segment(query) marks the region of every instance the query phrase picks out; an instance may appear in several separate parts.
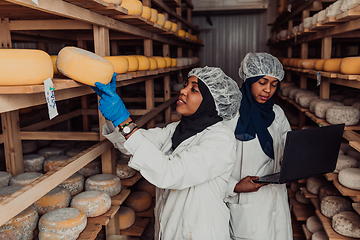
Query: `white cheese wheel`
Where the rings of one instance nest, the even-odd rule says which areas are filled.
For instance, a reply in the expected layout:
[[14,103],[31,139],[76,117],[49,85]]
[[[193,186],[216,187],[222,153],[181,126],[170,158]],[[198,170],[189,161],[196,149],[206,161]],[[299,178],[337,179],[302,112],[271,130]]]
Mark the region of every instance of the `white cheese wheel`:
[[164,14],[160,13],[158,13],[158,19],[156,23],[162,27],[166,24],[165,23],[166,19]]
[[316,24],[318,20],[317,19],[318,13],[315,13],[312,17],[312,25],[315,25]]
[[306,198],[302,191],[297,191],[295,195],[296,200],[300,203],[303,204],[309,204],[311,203],[310,199]]
[[333,106],[343,106],[344,104],[340,102],[337,102],[332,100],[326,99],[322,99],[322,100],[315,104],[314,111],[316,117],[324,119],[325,117],[326,119],[326,113],[328,109],[329,108]]
[[166,66],[166,59],[165,61],[164,57],[156,56],[152,56],[154,57],[149,57],[155,59],[157,61],[158,69],[163,68],[167,67]]
[[360,218],[358,214],[354,212],[348,211],[344,211],[338,213],[333,216],[332,221],[332,227],[337,233],[346,237],[356,238],[360,238]]
[[326,59],[319,59],[317,60],[316,61],[314,67],[316,68],[314,69],[320,71],[324,70],[324,63]]
[[296,193],[296,192],[300,191],[300,187],[301,187],[300,183],[296,182],[298,181],[293,181],[292,183],[291,181],[290,187],[291,191]]
[[0,49],[0,85],[24,85],[43,84],[43,81],[49,78],[53,79],[53,69],[51,57],[45,52],[40,50],[12,49]]
[[90,177],[101,173],[102,171],[101,163],[100,159],[96,159],[92,161],[79,170],[78,169],[78,173],[79,173],[85,177]]
[[146,210],[149,209],[152,204],[152,198],[150,194],[144,191],[134,191],[136,192],[131,192],[128,197],[124,202],[125,206],[127,206],[131,208],[136,212],[141,212]]
[[283,96],[288,97],[291,89],[299,89],[297,86],[293,85],[292,86],[288,86],[281,89],[281,92]]
[[44,214],[53,210],[61,208],[65,208],[69,206],[71,198],[70,193],[68,190],[61,187],[56,187],[53,189],[34,203],[34,206],[37,210],[40,215]]
[[341,11],[344,12],[345,12],[359,5],[360,5],[360,2],[357,0],[343,0],[342,4],[340,8]]
[[328,181],[322,176],[317,176],[315,177],[311,177],[307,179],[306,184],[306,189],[311,193],[317,195],[320,188],[320,187],[324,186],[328,184]]
[[146,56],[139,55],[135,55],[135,56],[138,60],[139,62],[139,66],[138,71],[146,70],[146,71],[150,69],[151,65],[150,61],[149,60]]
[[115,72],[118,74],[122,74],[127,72],[129,68],[129,63],[128,59],[124,56],[106,56],[103,58],[107,60],[113,65],[114,69],[114,73]]
[[9,184],[9,180],[12,178],[12,174],[4,171],[0,171],[0,188],[6,186],[10,185]]
[[342,58],[333,58],[331,59],[326,59],[324,62],[324,63],[323,67],[324,71],[329,72],[340,72],[340,64],[342,60]]
[[317,18],[317,22],[320,23],[324,20],[326,19],[326,10],[325,9],[320,11],[319,10]]
[[57,169],[62,166],[63,166],[67,163],[68,163],[71,158],[69,156],[63,155],[55,155],[48,157],[44,162],[44,170],[45,172],[49,172]]
[[76,147],[78,148],[73,148],[66,151],[66,156],[73,157],[77,155],[83,151],[87,149],[84,147]]
[[344,186],[348,188],[356,190],[360,190],[360,169],[358,168],[346,168],[344,169],[343,169],[339,172],[338,177],[339,182]]
[[47,148],[40,149],[38,152],[38,154],[44,156],[45,158],[45,159],[51,156],[56,155],[61,155],[65,154],[65,150],[64,148],[56,147],[45,147]]
[[342,102],[346,97],[345,95],[341,94],[331,94],[330,97],[330,99],[335,101]]
[[45,160],[44,156],[37,154],[29,154],[23,156],[24,170],[24,172],[31,172],[42,171],[43,169],[43,164]]
[[23,154],[27,154],[35,152],[37,149],[38,148],[37,143],[36,141],[26,140],[25,141],[21,141],[22,145],[22,150]]
[[175,33],[177,32],[177,23],[172,22],[171,25],[171,31]]
[[312,17],[309,17],[305,18],[303,22],[304,24],[304,28],[310,28],[312,25]]
[[152,14],[150,7],[146,6],[143,6],[143,11],[141,15],[141,17],[145,18],[146,20],[150,20],[151,18],[151,12]]
[[172,26],[172,25],[171,21],[166,20],[164,26],[164,28],[168,31],[170,31]]
[[350,149],[347,153],[346,155],[350,156],[354,158],[359,162],[360,160],[360,152],[358,152],[358,151],[354,149]]
[[342,170],[346,168],[355,168],[359,166],[359,165],[356,159],[350,156],[344,155],[339,155],[337,161],[336,166],[334,172],[337,173]]
[[150,11],[151,9],[151,16],[150,21],[154,22],[155,24],[157,22],[158,18],[158,11],[155,9],[151,8]]
[[311,233],[315,233],[315,232],[323,230],[323,226],[321,222],[318,217],[314,215],[315,216],[310,216],[306,221],[306,227]]
[[296,103],[299,103],[299,99],[304,96],[317,96],[316,93],[309,90],[305,90],[298,92],[295,94],[295,98],[294,98]]
[[143,179],[138,182],[137,181],[136,187],[137,191],[143,191],[147,192],[152,196],[150,197],[155,197],[156,189],[156,187],[145,179]]
[[360,110],[360,102],[354,102],[351,106],[356,108]]
[[123,0],[121,4],[121,6],[127,9],[128,11],[128,15],[130,15],[141,16],[141,15],[143,11],[143,5],[141,1],[135,0]]
[[329,239],[325,231],[318,231],[314,233],[313,232],[311,240],[327,240]]
[[324,197],[331,196],[342,196],[341,194],[333,184],[330,184],[323,186],[319,188],[318,195],[320,202]]
[[331,124],[339,124],[343,123],[347,126],[351,126],[355,125],[359,122],[360,114],[360,110],[350,106],[332,106],[327,109],[326,114],[326,121],[330,123]]
[[319,99],[319,96],[315,95],[311,95],[309,96],[303,96],[299,97],[298,102],[299,105],[304,108],[309,108],[310,106],[310,102],[315,99]]
[[304,89],[296,88],[294,88],[290,90],[289,93],[288,97],[291,99],[295,99],[295,95],[300,92],[304,91]]
[[336,1],[327,8],[326,17],[333,17],[337,16],[337,15],[342,13],[340,9],[341,6],[343,2],[343,0],[340,0]]
[[129,67],[128,71],[130,72],[137,71],[139,68],[139,61],[137,57],[132,55],[130,56],[123,56],[126,57],[129,63]]
[[120,159],[121,160],[117,160],[116,165],[116,174],[120,179],[124,179],[133,177],[137,172],[136,170],[128,166],[128,160],[124,160]]
[[71,207],[76,208],[83,212],[88,216],[86,217],[96,217],[101,215],[105,213],[110,209],[111,205],[111,200],[110,196],[106,193],[101,191],[86,191],[77,195],[72,199],[71,203]]
[[25,186],[17,185],[13,185],[11,186],[5,186],[0,188],[0,201],[7,198],[10,195],[21,189],[21,188]]
[[356,75],[360,74],[360,57],[345,57],[347,58],[343,58],[340,64],[340,72],[344,74],[355,75]]
[[95,82],[100,82],[104,84],[108,84],[111,80],[113,75],[114,69],[112,64],[107,60],[102,57],[91,52],[80,48],[72,47],[65,47],[59,51],[56,63],[58,70],[64,75],[70,78],[87,85],[95,86]]
[[43,174],[39,172],[27,172],[25,173],[24,173],[16,175],[10,179],[9,184],[10,185],[20,185],[24,186],[29,184],[31,183],[42,176]]
[[354,103],[356,102],[360,102],[360,99],[358,98],[346,98],[341,101],[345,104],[343,105],[350,106]]
[[135,223],[136,217],[135,212],[134,210],[130,208],[125,206],[121,206],[118,212],[119,220],[119,229],[122,230],[126,229],[130,227]]
[[58,185],[60,187],[62,187],[68,190],[69,191],[71,196],[73,196],[83,191],[84,187],[84,178],[81,174],[77,173],[76,173],[71,176]]
[[85,182],[85,190],[88,191],[88,190],[101,191],[108,193],[111,197],[115,196],[120,193],[121,189],[121,181],[119,177],[113,174],[98,174],[88,178]]
[[177,58],[177,67],[183,67],[184,65],[184,59],[182,58]]
[[75,208],[63,208],[61,209],[57,209],[45,214],[40,218],[39,223],[39,240],[51,239],[54,240],[66,239],[67,240],[74,240],[78,238],[80,233],[85,229],[87,223],[87,219],[86,214]]
[[331,218],[337,213],[344,211],[351,211],[352,209],[351,203],[346,199],[342,197],[338,196],[327,196],[322,199],[320,205],[321,213],[325,216],[329,218]]

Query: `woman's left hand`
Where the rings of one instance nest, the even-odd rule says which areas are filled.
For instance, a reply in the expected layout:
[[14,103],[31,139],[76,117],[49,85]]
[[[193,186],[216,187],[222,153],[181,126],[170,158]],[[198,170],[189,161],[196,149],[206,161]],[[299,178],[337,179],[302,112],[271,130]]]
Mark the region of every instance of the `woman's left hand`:
[[256,176],[247,176],[239,181],[236,185],[234,189],[234,192],[239,193],[251,192],[255,192],[259,190],[259,188],[265,185],[268,185],[265,183],[258,183],[252,182],[260,177]]

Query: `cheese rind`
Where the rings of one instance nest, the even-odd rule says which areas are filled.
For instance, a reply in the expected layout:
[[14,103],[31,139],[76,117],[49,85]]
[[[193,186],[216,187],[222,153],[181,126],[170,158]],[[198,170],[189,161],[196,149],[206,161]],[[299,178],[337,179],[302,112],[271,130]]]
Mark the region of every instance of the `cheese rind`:
[[302,191],[297,191],[295,195],[295,198],[299,203],[304,204],[309,204],[311,203],[310,199],[306,198]]
[[360,110],[356,108],[349,106],[332,106],[327,109],[326,114],[326,121],[330,123],[331,124],[339,124],[343,123],[347,126],[352,126],[358,124],[360,117]]
[[44,170],[45,172],[49,172],[55,170],[64,165],[70,160],[70,157],[65,155],[55,155],[48,157],[44,162]]
[[340,72],[344,74],[355,75],[356,75],[360,74],[360,57],[346,57],[344,58],[343,58],[340,64]]
[[320,59],[316,60],[314,67],[316,70],[320,71],[324,69],[324,63],[326,59]]
[[121,206],[118,212],[119,218],[119,229],[122,230],[126,229],[132,226],[135,222],[136,218],[135,211],[129,207]]
[[21,189],[21,188],[25,186],[19,185],[13,185],[11,186],[5,186],[0,188],[0,201],[7,198],[10,195]]
[[332,59],[327,59],[324,61],[323,70],[327,72],[340,72],[340,64],[342,60],[342,58],[334,58]]
[[42,176],[43,174],[39,172],[27,172],[25,173],[24,173],[16,175],[10,179],[9,184],[10,185],[20,185],[24,186],[29,184],[31,183]]
[[156,188],[153,184],[149,183],[146,179],[143,179],[139,181],[136,185],[137,192],[138,191],[144,191],[149,193],[151,197],[155,197],[156,189]]
[[1,171],[0,172],[0,188],[6,186],[10,185],[9,184],[9,180],[12,178],[12,174],[7,172]]
[[142,191],[134,191],[136,192],[131,192],[127,199],[126,199],[124,203],[126,207],[127,206],[131,208],[136,212],[141,212],[146,210],[149,209],[152,204],[152,198],[150,194],[146,192]]
[[142,5],[141,1],[135,0],[123,0],[121,4],[121,6],[127,9],[129,15],[141,16],[141,15],[143,11],[143,3]]
[[34,203],[34,206],[37,210],[40,215],[44,214],[53,210],[61,208],[65,208],[69,206],[71,198],[70,193],[68,190],[61,187],[56,187],[53,189]]
[[83,191],[84,187],[84,178],[81,174],[77,173],[75,173],[67,179],[65,180],[57,186],[67,189],[70,193],[71,196],[74,196],[79,193]]
[[38,151],[38,154],[43,156],[44,158],[45,156],[45,159],[51,156],[56,155],[61,155],[65,154],[65,150],[64,148],[56,147],[45,147],[47,148],[43,148]]
[[137,172],[136,170],[128,166],[128,160],[123,160],[121,159],[117,161],[116,166],[116,175],[121,179],[126,179],[134,176]]
[[107,193],[112,197],[120,193],[121,189],[121,182],[119,177],[113,174],[98,174],[88,178],[85,182],[85,190],[87,191],[89,190],[102,191]]
[[150,7],[146,6],[143,6],[143,11],[141,15],[141,17],[146,18],[144,19],[150,20],[151,18],[152,11],[151,11]]
[[150,21],[154,22],[155,24],[157,22],[158,18],[158,11],[155,9],[151,8],[150,11],[151,9],[151,16]]
[[42,155],[36,154],[29,154],[23,156],[24,168],[24,172],[31,172],[42,171],[43,169],[43,164],[45,160],[45,159]]
[[119,74],[122,74],[127,72],[129,68],[129,63],[128,59],[124,56],[106,56],[103,58],[107,60],[113,65],[114,69],[114,73],[115,72]]
[[166,66],[166,59],[165,61],[164,57],[156,56],[152,56],[154,57],[150,57],[156,60],[157,62],[158,69],[159,68],[165,68]]
[[326,99],[322,99],[317,103],[315,104],[314,111],[316,117],[324,119],[326,116],[327,111],[330,107],[337,106],[343,106],[344,104],[340,102],[337,102],[332,100]]
[[329,183],[328,182],[324,177],[320,176],[315,176],[317,177],[311,177],[307,179],[306,184],[306,189],[311,193],[317,195],[319,191],[320,187],[324,186]]
[[315,233],[315,232],[323,230],[323,226],[321,222],[318,217],[314,215],[315,216],[310,216],[306,221],[306,227],[311,233]]
[[92,161],[79,170],[78,169],[78,173],[79,173],[85,177],[90,177],[94,175],[100,174],[102,171],[101,163],[100,159],[96,159]]
[[337,213],[344,211],[351,211],[352,209],[351,203],[349,201],[342,197],[338,196],[327,196],[322,199],[320,205],[321,213],[325,216],[329,218],[331,218]]
[[158,13],[158,19],[156,23],[162,27],[166,24],[165,23],[166,19],[164,14],[160,13]]
[[77,195],[72,199],[70,207],[76,208],[83,212],[88,216],[86,217],[94,217],[99,216],[105,213],[110,209],[111,205],[111,199],[109,195],[107,193],[99,191],[86,191]]
[[139,61],[137,57],[132,55],[128,55],[130,56],[123,56],[126,57],[129,63],[129,67],[128,71],[130,72],[137,71],[139,68]]
[[312,238],[310,239],[315,240],[327,240],[329,239],[325,231],[318,231],[312,234]]
[[333,216],[332,221],[332,227],[337,233],[346,237],[359,238],[360,238],[360,218],[358,214],[350,211],[344,211],[338,213]]
[[360,169],[358,168],[346,168],[339,171],[338,178],[339,182],[344,186],[348,188],[356,190],[360,190]]
[[344,155],[339,155],[337,161],[336,166],[334,172],[337,173],[342,170],[348,168],[355,168],[359,165],[356,159],[350,156]]
[[151,64],[149,60],[146,56],[139,55],[135,55],[135,57],[138,59],[139,63],[139,67],[138,69],[139,71],[144,70],[142,71],[146,70],[149,70],[151,66]]

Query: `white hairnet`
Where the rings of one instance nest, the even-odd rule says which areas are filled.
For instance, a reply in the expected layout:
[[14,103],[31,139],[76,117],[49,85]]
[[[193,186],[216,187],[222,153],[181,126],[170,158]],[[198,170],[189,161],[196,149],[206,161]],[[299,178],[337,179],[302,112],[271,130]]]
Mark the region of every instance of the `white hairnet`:
[[248,78],[259,76],[264,76],[262,75],[274,77],[280,81],[284,78],[284,72],[283,67],[279,60],[275,57],[270,54],[266,53],[247,53],[240,65],[239,71],[239,75],[244,81]]
[[214,67],[207,67],[202,68],[194,68],[189,72],[188,76],[195,76],[203,82],[207,86],[213,97],[218,115],[224,119],[229,120],[233,118],[236,114],[240,107],[240,103],[242,98],[242,95],[236,82],[225,74],[220,68]]

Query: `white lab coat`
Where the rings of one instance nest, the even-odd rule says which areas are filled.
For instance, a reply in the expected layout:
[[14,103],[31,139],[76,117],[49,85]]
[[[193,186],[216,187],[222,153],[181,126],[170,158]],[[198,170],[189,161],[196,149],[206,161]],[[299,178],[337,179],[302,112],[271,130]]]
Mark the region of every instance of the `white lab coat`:
[[[273,107],[275,114],[275,119],[268,129],[273,139],[274,153],[275,160],[270,159],[263,151],[257,137],[249,141],[241,141],[237,140],[237,160],[229,182],[226,201],[231,212],[230,229],[232,239],[240,240],[289,240],[293,239],[287,191],[285,184],[271,184],[261,187],[258,192],[244,193],[237,193],[233,192],[236,183],[248,175],[255,176],[262,176],[280,171],[280,166],[282,159],[285,141],[287,132],[291,130],[289,123],[283,111],[276,103]],[[239,117],[239,112],[236,117],[224,123],[234,131]]]
[[171,138],[178,123],[173,123],[164,128],[156,128],[148,130],[138,130],[127,140],[109,122],[103,125],[103,135],[107,138],[123,153],[132,155],[129,166],[139,171],[145,179],[156,186],[155,227],[155,239],[170,240],[190,239],[195,240],[230,240],[229,225],[230,214],[224,200],[228,183],[235,161],[235,141],[234,133],[220,122],[185,140],[171,153],[172,142]]

